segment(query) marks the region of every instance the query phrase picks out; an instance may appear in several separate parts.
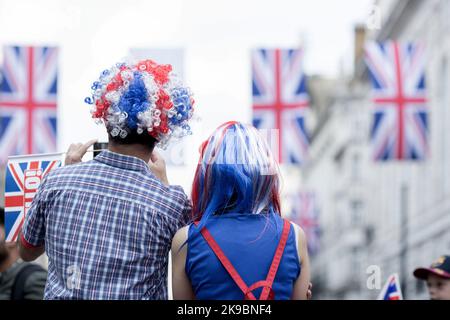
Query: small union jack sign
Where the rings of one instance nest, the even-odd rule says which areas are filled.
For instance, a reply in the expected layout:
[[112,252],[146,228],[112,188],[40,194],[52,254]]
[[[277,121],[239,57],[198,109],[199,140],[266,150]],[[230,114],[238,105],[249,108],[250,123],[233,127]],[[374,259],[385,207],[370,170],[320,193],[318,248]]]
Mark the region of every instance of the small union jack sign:
[[24,221],[24,219],[41,182],[46,174],[55,168],[61,166],[61,161],[62,153],[56,154],[47,154],[37,155],[17,156],[9,157],[6,169],[5,186],[5,219],[6,241],[11,242],[16,241]]

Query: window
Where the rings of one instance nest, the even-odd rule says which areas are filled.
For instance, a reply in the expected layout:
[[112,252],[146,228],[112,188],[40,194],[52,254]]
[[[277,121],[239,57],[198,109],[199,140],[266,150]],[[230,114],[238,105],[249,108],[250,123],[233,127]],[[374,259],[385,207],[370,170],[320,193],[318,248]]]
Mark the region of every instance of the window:
[[356,226],[361,225],[363,221],[362,220],[362,210],[363,204],[361,200],[353,200],[350,205],[351,213],[351,225]]
[[361,157],[359,154],[355,153],[352,157],[352,166],[351,164],[352,178],[354,180],[358,180],[360,177],[360,166],[361,160],[360,162]]

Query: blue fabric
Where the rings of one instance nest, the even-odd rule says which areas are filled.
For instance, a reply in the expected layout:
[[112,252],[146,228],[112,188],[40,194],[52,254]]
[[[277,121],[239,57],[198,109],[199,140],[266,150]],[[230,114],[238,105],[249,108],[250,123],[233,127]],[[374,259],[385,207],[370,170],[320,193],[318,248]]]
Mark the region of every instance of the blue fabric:
[[[281,237],[283,226],[283,219],[275,214],[250,214],[226,213],[222,215],[213,215],[206,221],[206,226],[224,253],[231,262],[248,287],[259,280],[265,280]],[[200,233],[195,225],[190,225],[188,235],[188,249],[186,261],[186,273],[190,280],[197,299],[206,300],[242,300],[244,295],[227,272]],[[291,298],[294,284],[300,273],[301,267],[297,252],[294,227],[291,226],[289,235],[273,286],[276,300],[286,300]],[[253,291],[254,295],[258,299],[263,289],[259,288]]]

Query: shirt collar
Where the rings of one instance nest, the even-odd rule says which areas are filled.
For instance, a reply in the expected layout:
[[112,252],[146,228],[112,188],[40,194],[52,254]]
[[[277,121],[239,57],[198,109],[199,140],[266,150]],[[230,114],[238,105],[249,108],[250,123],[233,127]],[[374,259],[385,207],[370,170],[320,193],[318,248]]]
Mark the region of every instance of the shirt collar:
[[130,156],[113,152],[108,150],[104,150],[98,155],[94,159],[94,160],[104,164],[123,169],[127,170],[136,171],[143,171],[148,172],[149,170],[148,164],[143,160],[133,156]]

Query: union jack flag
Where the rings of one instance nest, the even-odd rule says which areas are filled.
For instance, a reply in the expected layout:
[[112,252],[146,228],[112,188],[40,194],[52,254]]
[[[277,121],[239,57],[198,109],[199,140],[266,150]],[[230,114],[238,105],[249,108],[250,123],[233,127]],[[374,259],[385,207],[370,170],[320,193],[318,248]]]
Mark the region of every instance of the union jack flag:
[[401,44],[397,42],[388,41],[384,43],[377,43],[371,42],[366,45],[365,58],[373,86],[374,116],[370,134],[373,147],[373,157],[375,161],[402,160],[422,160],[426,158],[429,152],[428,139],[429,132],[428,127],[428,114],[426,94],[425,71],[425,51],[423,46],[419,44]]
[[9,155],[31,154],[55,152],[56,148],[57,120],[57,65],[58,49],[50,47],[28,47],[6,46],[3,51],[4,57],[0,87],[0,159],[3,163]]
[[292,195],[292,210],[289,219],[301,227],[305,233],[307,239],[308,251],[312,256],[317,253],[319,249],[320,238],[319,217],[319,212],[316,199],[316,196],[314,192],[301,191],[301,192]]
[[403,300],[401,289],[399,281],[398,276],[397,274],[392,274],[388,279],[384,287],[381,291],[378,297],[378,300]]
[[252,84],[253,106],[253,124],[256,128],[266,130],[271,133],[277,133],[275,139],[270,139],[269,143],[273,148],[274,154],[279,162],[300,164],[304,162],[307,154],[309,139],[305,125],[305,109],[310,104],[306,90],[306,81],[302,66],[303,58],[302,50],[285,49],[287,50],[275,49],[270,50],[262,49],[252,50]]
[[25,217],[38,188],[44,176],[53,169],[60,166],[62,154],[57,154],[36,155],[26,156],[18,156],[10,157],[6,166],[5,189],[5,218],[6,242],[16,241],[24,221]]

